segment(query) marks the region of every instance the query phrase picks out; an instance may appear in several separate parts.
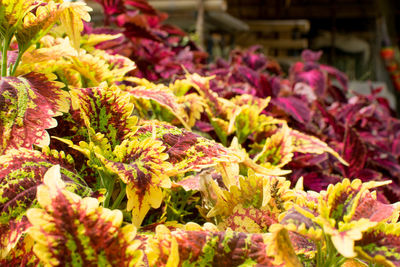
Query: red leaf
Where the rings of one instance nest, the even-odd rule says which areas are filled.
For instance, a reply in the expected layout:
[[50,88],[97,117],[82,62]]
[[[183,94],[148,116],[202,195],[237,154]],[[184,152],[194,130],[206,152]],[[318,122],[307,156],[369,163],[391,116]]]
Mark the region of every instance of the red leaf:
[[351,176],[355,172],[364,168],[367,157],[367,149],[364,143],[360,138],[356,131],[352,127],[347,127],[345,133],[344,143],[342,157],[349,163],[348,172],[348,176]]

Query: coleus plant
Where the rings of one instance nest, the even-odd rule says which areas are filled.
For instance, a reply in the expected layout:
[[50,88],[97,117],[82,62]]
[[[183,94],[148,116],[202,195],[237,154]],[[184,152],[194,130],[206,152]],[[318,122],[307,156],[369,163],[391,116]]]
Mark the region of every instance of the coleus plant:
[[[115,40],[118,36],[91,34],[81,37],[82,19],[88,20],[87,7],[82,4],[39,2],[4,1],[0,10],[0,21],[7,34],[17,34],[40,22],[40,31],[29,31],[32,37],[27,43],[17,38],[8,40],[2,35],[2,52],[1,102],[0,209],[0,263],[5,266],[30,265],[117,266],[216,266],[227,264],[238,266],[299,266],[303,264],[323,266],[325,257],[338,266],[348,258],[353,258],[352,263],[363,267],[365,262],[375,262],[389,266],[398,264],[398,204],[382,204],[369,189],[387,183],[342,182],[321,193],[303,191],[300,181],[293,189],[284,177],[289,171],[280,169],[290,163],[295,153],[331,154],[346,166],[347,162],[322,141],[290,128],[286,122],[263,114],[270,100],[246,95],[229,100],[220,97],[210,90],[209,78],[194,74],[166,85],[159,85],[126,74],[136,66],[132,61],[122,56],[105,54],[96,44],[105,40]],[[203,136],[190,130],[201,129],[202,115],[215,131]],[[144,1],[131,1],[130,5],[152,12]],[[380,212],[357,214],[353,211],[374,207]],[[208,138],[212,136],[230,147]],[[59,18],[64,28],[56,27]],[[375,243],[386,247],[381,249]]]
[[198,49],[196,44],[178,27],[164,23],[167,18],[167,14],[154,9],[146,0],[132,1],[113,1],[95,0],[103,6],[105,23],[109,27],[93,29],[88,24],[85,32],[92,33],[122,33],[117,40],[102,43],[97,46],[113,54],[116,53],[128,57],[136,63],[137,67],[131,74],[137,77],[145,78],[151,81],[168,80],[176,76],[184,75],[184,68],[192,73],[198,68],[197,66],[205,63],[206,54]]
[[308,51],[303,52],[303,62],[298,62],[291,67],[287,78],[283,78],[280,70],[274,62],[268,59],[258,51],[256,46],[246,51],[234,51],[228,61],[220,60],[204,69],[202,74],[215,75],[215,79],[210,82],[210,88],[220,96],[229,99],[245,94],[249,94],[259,97],[271,97],[270,103],[263,112],[268,115],[283,119],[294,129],[311,134],[326,142],[348,162],[348,166],[340,164],[323,155],[319,156],[307,155],[296,155],[287,167],[294,171],[290,177],[294,182],[303,175],[305,187],[318,191],[324,189],[331,183],[339,182],[343,177],[354,178],[360,178],[364,181],[373,180],[382,180],[389,178],[393,181],[393,185],[379,189],[379,197],[392,202],[399,200],[399,190],[398,172],[399,168],[398,145],[398,133],[399,121],[390,107],[386,99],[378,96],[380,89],[372,89],[370,95],[363,95],[355,93],[354,97],[348,97],[347,77],[335,68],[318,63],[321,54]]

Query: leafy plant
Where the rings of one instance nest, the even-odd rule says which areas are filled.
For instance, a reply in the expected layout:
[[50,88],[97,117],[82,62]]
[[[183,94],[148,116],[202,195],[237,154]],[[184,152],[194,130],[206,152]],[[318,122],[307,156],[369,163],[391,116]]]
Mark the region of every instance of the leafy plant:
[[[315,63],[318,56],[308,52],[303,55],[307,63],[294,65],[289,81],[272,75],[282,75],[279,66],[252,50],[234,53],[230,63],[220,61],[206,68],[199,65],[195,56],[197,49],[184,43],[186,36],[179,30],[163,24],[164,16],[142,0],[101,2],[105,9],[106,22],[123,27],[122,36],[113,30],[95,29],[85,24],[85,34],[81,36],[85,21],[89,21],[88,7],[81,3],[14,1],[2,2],[0,9],[0,28],[2,47],[0,90],[0,244],[0,264],[6,266],[30,265],[107,266],[224,266],[337,266],[375,264],[394,266],[399,264],[399,202],[392,204],[381,202],[381,196],[371,189],[388,185],[388,181],[362,181],[379,170],[369,170],[371,143],[387,145],[396,156],[397,142],[389,145],[366,134],[363,127],[374,125],[391,140],[395,137],[379,123],[370,123],[370,114],[388,115],[369,104],[378,98],[357,96],[367,107],[361,111],[329,82],[328,75],[333,76],[345,87],[345,78],[333,68]],[[310,177],[337,179],[337,183],[318,193],[303,190],[303,181],[310,187]],[[333,113],[339,120],[331,127],[318,119],[332,120]],[[125,52],[133,47],[130,59],[114,52]],[[195,70],[200,73],[185,73],[179,64],[183,62],[189,72]],[[298,181],[294,187],[288,179],[290,175]],[[381,99],[378,108],[389,111]],[[324,102],[316,99],[327,95],[332,96]],[[320,176],[321,168],[330,171]],[[348,176],[354,180],[344,179],[337,174]],[[394,130],[398,121],[393,119]]]

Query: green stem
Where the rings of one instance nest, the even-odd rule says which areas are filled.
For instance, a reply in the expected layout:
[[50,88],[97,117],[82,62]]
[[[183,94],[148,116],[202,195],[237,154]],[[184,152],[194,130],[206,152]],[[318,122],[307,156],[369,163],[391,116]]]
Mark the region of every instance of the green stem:
[[21,60],[22,56],[25,51],[20,50],[18,53],[18,55],[15,63],[13,67],[12,68],[11,73],[10,71],[10,76],[14,76],[17,68]]
[[111,208],[111,209],[115,209],[118,208],[121,202],[125,196],[126,194],[126,189],[125,191],[126,185],[126,184],[121,181],[120,182],[120,192],[113,204]]
[[107,192],[106,195],[103,206],[107,208],[109,207],[109,205],[114,188],[115,182],[115,178],[113,178],[109,177],[111,178],[109,182],[106,187]]
[[7,52],[10,44],[11,38],[10,38],[6,36],[3,41],[2,57],[1,70],[1,76],[3,77],[7,76]]

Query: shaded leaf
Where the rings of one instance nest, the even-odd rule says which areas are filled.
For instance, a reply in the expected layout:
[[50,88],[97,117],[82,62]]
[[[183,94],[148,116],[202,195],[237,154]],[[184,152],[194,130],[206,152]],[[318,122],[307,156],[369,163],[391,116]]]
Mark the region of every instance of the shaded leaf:
[[353,172],[359,171],[359,170],[363,169],[366,161],[367,155],[367,149],[364,143],[359,136],[356,131],[351,128],[352,127],[347,127],[345,133],[343,148],[343,158],[349,163],[350,173],[347,174],[351,176]]
[[272,98],[271,103],[279,107],[285,111],[298,121],[303,123],[307,123],[310,119],[310,115],[311,113],[306,103],[303,101],[295,97],[280,97],[276,98]]

